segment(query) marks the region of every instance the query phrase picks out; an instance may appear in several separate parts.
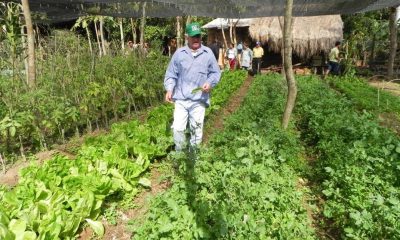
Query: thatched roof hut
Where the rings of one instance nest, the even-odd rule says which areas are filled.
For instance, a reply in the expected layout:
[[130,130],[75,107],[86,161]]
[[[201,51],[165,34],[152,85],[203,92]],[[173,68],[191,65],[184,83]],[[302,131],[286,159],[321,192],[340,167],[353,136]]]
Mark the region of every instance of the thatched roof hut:
[[201,27],[207,29],[208,35],[207,43],[209,44],[213,42],[214,40],[218,40],[219,42],[223,42],[223,38],[222,29],[223,29],[227,42],[234,42],[234,39],[230,39],[230,29],[231,25],[235,26],[235,30],[236,40],[241,41],[239,42],[246,41],[251,41],[248,30],[251,23],[255,18],[233,19],[221,18],[217,18]]
[[[307,58],[316,54],[320,53],[320,51],[328,52],[334,45],[336,41],[339,41],[343,39],[343,22],[340,15],[325,15],[327,16],[295,17],[294,16],[293,35],[293,49],[295,54],[302,58]],[[283,17],[266,17],[264,18],[257,18],[252,21],[249,28],[249,32],[252,39],[267,44],[269,49],[275,52],[281,52],[283,38],[282,40]]]

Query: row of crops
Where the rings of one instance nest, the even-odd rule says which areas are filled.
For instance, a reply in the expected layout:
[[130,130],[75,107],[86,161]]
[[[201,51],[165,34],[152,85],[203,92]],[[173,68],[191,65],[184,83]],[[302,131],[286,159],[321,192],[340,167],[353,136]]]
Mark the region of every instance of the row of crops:
[[[46,162],[42,166],[34,165],[21,170],[21,174],[18,184],[12,188],[0,186],[0,239],[41,239],[74,239],[82,224],[86,223],[100,236],[104,234],[104,227],[98,219],[106,202],[116,198],[123,199],[125,195],[130,200],[143,187],[150,187],[151,183],[149,179],[143,177],[143,173],[147,171],[150,163],[156,159],[165,157],[172,147],[172,140],[170,129],[172,114],[172,105],[163,105],[150,111],[144,124],[136,120],[112,125],[110,134],[102,136],[88,138],[77,152],[76,159],[70,159],[59,155]],[[223,75],[221,82],[215,90],[216,109],[227,101],[232,93],[241,86],[245,78],[245,72],[228,72]]]
[[[352,97],[348,100],[314,78],[308,78],[300,80],[300,92],[297,111],[300,118],[297,122],[302,133],[302,140],[307,143],[316,158],[312,177],[320,184],[317,189],[324,198],[323,215],[328,219],[333,220],[333,224],[324,226],[330,231],[350,239],[400,239],[400,192],[399,188],[400,160],[400,141],[398,136],[388,129],[380,126],[375,116],[367,111],[359,112],[354,110],[361,107],[370,110],[377,110],[373,106],[364,103],[364,96],[355,93],[365,90],[367,99],[373,100],[368,93],[373,91],[369,86],[359,81],[338,80],[337,85]],[[397,99],[386,108],[393,111],[396,106]]]
[[[154,199],[145,220],[134,222],[134,239],[269,239],[273,238],[284,239],[309,239],[314,238],[315,234],[303,203],[307,189],[297,187],[298,175],[298,170],[303,168],[304,162],[300,157],[303,150],[297,135],[291,131],[287,133],[280,128],[281,111],[284,105],[284,98],[283,94],[285,87],[280,80],[280,76],[258,78],[253,85],[245,101],[239,110],[227,120],[224,131],[214,136],[199,158],[194,169],[191,170],[189,163],[173,180],[173,186],[165,193]],[[185,162],[185,158],[176,160]]]
[[[183,157],[175,159],[184,166],[173,179],[173,187],[153,200],[151,207],[145,218],[132,221],[133,239],[311,239],[324,238],[347,239],[400,239],[399,225],[400,213],[399,175],[400,167],[400,142],[398,136],[388,129],[381,127],[373,114],[358,111],[360,99],[354,98],[349,100],[315,77],[304,77],[299,79],[299,92],[294,124],[288,132],[280,131],[280,118],[284,104],[286,87],[278,74],[258,77],[241,108],[228,119],[224,131],[214,136],[209,145],[203,149],[195,167],[191,167],[190,160]],[[310,188],[300,184],[305,177],[311,182]],[[311,159],[308,168],[304,158]]]
[[18,72],[8,75],[2,72],[0,76],[0,153],[4,155],[12,155],[10,153],[25,154],[43,149],[50,148],[52,144],[64,142],[69,137],[92,131],[98,128],[109,127],[113,121],[126,117],[131,117],[148,107],[158,105],[163,99],[163,88],[162,81],[169,58],[162,55],[156,51],[152,52],[145,58],[134,54],[120,54],[99,58],[90,54],[87,43],[71,32],[60,31],[55,32],[37,53],[37,83],[35,89],[30,89],[26,84],[25,77]]
[[[171,179],[172,187],[153,199],[148,212],[142,217],[131,221],[134,239],[315,239],[328,237],[338,239],[400,239],[400,193],[399,189],[400,161],[400,138],[387,128],[381,127],[374,113],[377,109],[366,107],[361,95],[350,94],[360,92],[363,86],[368,93],[368,86],[358,81],[334,80],[335,87],[347,95],[343,95],[315,77],[298,77],[299,92],[292,125],[285,132],[279,127],[286,96],[286,86],[280,75],[264,75],[257,77],[240,109],[227,119],[224,130],[214,135],[208,145],[201,149],[194,166],[192,157],[178,154],[170,155],[171,160],[177,162],[180,166]],[[170,129],[172,106],[161,105],[150,112],[144,122],[134,121],[112,125],[110,134],[86,139],[85,144],[79,148],[75,159],[57,156],[40,166],[31,166],[21,171],[20,181],[14,188],[0,187],[0,239],[75,239],[83,225],[89,225],[99,237],[105,233],[100,219],[106,207],[111,201],[128,202],[143,188],[151,186],[150,180],[144,176],[152,161],[165,158],[172,148]],[[214,113],[227,102],[233,92],[243,83],[246,72],[224,72],[221,82],[213,92],[213,105],[208,111]],[[395,112],[394,102],[387,101],[386,111]]]

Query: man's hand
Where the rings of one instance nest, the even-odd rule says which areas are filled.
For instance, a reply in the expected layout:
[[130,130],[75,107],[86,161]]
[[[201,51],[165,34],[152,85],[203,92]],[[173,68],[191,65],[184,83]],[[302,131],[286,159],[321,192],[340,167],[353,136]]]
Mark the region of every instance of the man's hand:
[[173,103],[172,98],[172,91],[167,91],[165,97],[165,101],[171,103]]
[[205,83],[202,87],[202,91],[208,93],[211,91],[211,85],[209,83]]

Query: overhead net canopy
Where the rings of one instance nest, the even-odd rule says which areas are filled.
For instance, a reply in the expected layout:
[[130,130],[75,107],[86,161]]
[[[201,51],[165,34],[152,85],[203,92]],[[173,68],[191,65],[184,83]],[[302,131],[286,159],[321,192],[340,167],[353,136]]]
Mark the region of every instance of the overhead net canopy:
[[[285,0],[170,0],[139,0],[133,1],[125,0],[29,0],[30,7],[32,12],[38,13],[51,21],[61,21],[87,15],[105,15],[119,17],[141,17],[144,4],[145,6],[145,15],[151,17],[162,17],[185,16],[185,15],[215,17],[234,18],[249,18],[275,16],[282,16],[284,13]],[[310,16],[340,14],[348,14],[375,10],[400,5],[399,0],[294,0],[293,12],[294,16]]]

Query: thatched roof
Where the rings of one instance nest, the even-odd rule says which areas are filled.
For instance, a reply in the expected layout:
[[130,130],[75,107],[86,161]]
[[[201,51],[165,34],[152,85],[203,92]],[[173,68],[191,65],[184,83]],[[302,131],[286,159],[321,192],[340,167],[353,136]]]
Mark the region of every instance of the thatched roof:
[[232,25],[236,25],[236,27],[249,27],[253,19],[253,18],[236,19],[220,18],[217,18],[201,27],[206,29],[219,28],[217,29],[225,28],[229,28],[232,22]]
[[[299,17],[294,17],[293,34],[293,49],[295,53],[301,57],[308,57],[317,54],[321,51],[325,51],[326,52],[334,46],[335,42],[343,39],[343,23],[340,15],[327,15],[325,16]],[[281,52],[282,42],[283,17],[267,17],[265,18],[257,18],[253,20],[249,27],[249,31],[252,38],[263,43],[267,43],[270,50],[277,52]]]

